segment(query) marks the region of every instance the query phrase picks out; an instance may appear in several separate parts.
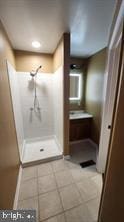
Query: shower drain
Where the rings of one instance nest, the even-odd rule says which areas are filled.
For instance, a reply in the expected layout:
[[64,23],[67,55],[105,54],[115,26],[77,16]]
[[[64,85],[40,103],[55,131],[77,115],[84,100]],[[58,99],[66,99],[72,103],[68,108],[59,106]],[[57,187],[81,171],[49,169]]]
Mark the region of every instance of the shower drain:
[[43,147],[42,149],[41,147],[40,152],[44,151]]

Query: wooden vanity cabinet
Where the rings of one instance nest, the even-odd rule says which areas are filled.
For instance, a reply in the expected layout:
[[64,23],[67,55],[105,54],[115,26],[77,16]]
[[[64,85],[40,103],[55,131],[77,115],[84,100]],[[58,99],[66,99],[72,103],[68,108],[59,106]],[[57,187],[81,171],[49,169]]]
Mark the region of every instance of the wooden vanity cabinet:
[[81,119],[71,119],[70,122],[70,141],[82,140],[83,139],[90,138],[91,136],[91,130],[92,118],[85,118]]

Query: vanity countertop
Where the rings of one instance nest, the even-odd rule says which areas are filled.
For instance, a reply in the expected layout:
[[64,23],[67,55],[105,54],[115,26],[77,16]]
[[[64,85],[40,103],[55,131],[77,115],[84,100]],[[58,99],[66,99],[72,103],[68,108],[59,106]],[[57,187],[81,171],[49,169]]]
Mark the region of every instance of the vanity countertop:
[[87,113],[82,110],[78,110],[80,111],[70,111],[69,116],[70,121],[71,120],[78,119],[93,118],[93,116],[92,115]]

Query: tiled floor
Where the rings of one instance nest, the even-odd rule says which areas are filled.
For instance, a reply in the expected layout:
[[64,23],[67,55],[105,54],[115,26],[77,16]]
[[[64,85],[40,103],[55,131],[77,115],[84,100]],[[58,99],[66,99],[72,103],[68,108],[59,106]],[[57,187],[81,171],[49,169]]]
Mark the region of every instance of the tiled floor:
[[[27,143],[26,142],[23,158],[23,164],[29,163],[35,161],[47,159],[61,156],[62,154],[59,149],[54,139],[50,138],[50,139],[38,141]],[[43,149],[43,151],[39,151],[42,149]]]
[[95,146],[94,148],[94,145],[89,141],[91,140],[86,140],[82,141],[79,141],[70,143],[71,157],[72,161],[76,163],[78,163],[89,160],[90,159],[94,160],[96,163],[96,157],[97,151]]
[[22,174],[22,178],[19,197],[18,209],[36,209],[37,213],[37,222],[43,222],[41,221],[52,222],[97,222],[97,217],[102,186],[102,179],[101,175],[97,173],[95,167],[90,167],[83,169],[77,164],[70,161],[64,160],[62,159],[51,162],[43,164],[38,165],[33,167],[24,168]]

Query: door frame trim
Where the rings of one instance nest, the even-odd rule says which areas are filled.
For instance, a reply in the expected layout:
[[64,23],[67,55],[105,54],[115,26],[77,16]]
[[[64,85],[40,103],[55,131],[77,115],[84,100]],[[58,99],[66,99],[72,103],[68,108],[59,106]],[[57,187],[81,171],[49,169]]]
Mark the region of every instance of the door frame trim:
[[[120,2],[116,4],[115,14],[114,14],[112,26],[109,40],[107,54],[108,52],[107,58],[105,71],[104,86],[103,100],[102,113],[102,121],[101,128],[100,143],[98,156],[97,161],[97,168],[98,172],[103,173],[104,173],[102,167],[103,169],[103,164],[101,164],[101,155],[99,155],[101,150],[103,150],[102,141],[102,135],[104,131],[104,124],[105,118],[106,112],[105,114],[106,109],[107,108],[105,108],[107,104],[106,103],[107,89],[107,85],[108,81],[111,81],[111,78],[107,78],[109,77],[108,73],[109,73],[110,53],[110,52],[112,49],[116,36],[117,33],[119,29],[121,23],[124,16],[124,0],[122,0],[120,5]],[[107,147],[106,157],[106,161],[107,161],[108,149]],[[119,3],[119,7],[118,5]],[[120,37],[121,39],[121,36]]]
[[[118,9],[118,11],[115,11],[115,20],[113,20],[113,24],[112,24],[114,28],[112,29],[110,35],[111,39],[109,41],[109,47],[110,51],[112,47],[113,46],[116,35],[123,20],[124,16],[124,0],[122,0],[122,1],[119,8]],[[105,183],[107,175],[107,167],[109,163],[109,159],[111,152],[110,148],[109,150],[111,144],[112,136],[113,132],[111,132],[109,144],[107,157],[105,171],[105,175],[104,179],[102,192],[101,197],[100,205],[99,207],[98,222],[103,222],[101,216],[101,211],[103,203],[103,199],[105,187]],[[105,70],[108,70],[108,61],[107,63],[107,67],[106,67],[107,69]],[[113,120],[112,122],[114,122],[114,117]],[[123,24],[124,26],[124,21]],[[115,97],[117,96],[116,94]],[[118,5],[116,6],[118,7]],[[109,53],[109,50],[108,51]]]
[[115,37],[116,37],[116,33],[117,33],[123,18],[124,14],[124,0],[122,0],[121,6],[120,7],[119,12],[117,16],[117,17],[114,27],[112,36],[109,43],[109,49],[111,49],[114,43]]

